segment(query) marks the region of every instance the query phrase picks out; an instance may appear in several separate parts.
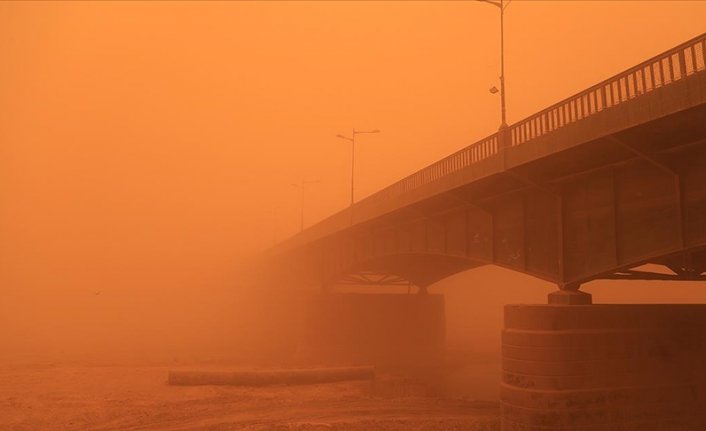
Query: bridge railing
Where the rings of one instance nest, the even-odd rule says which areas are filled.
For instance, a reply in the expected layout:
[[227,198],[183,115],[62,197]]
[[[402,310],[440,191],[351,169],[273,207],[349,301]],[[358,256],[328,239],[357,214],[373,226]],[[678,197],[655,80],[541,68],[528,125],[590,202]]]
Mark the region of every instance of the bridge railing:
[[629,69],[543,110],[515,124],[510,127],[511,145],[519,145],[546,134],[564,126],[600,112],[682,79],[693,74],[706,69],[706,34],[697,37]]
[[496,133],[458,151],[450,155],[379,191],[366,199],[386,199],[414,189],[425,184],[433,182],[451,173],[462,169],[472,164],[489,157],[498,153],[499,147],[498,134]]
[[[706,33],[695,38],[650,59],[549,107],[510,126],[507,145],[514,146],[520,145],[565,126],[680,80],[692,74],[706,70]],[[499,134],[495,133],[440,160],[391,185],[368,197],[363,201],[376,201],[389,199],[437,180],[444,176],[460,170],[489,157],[498,154],[500,149]]]

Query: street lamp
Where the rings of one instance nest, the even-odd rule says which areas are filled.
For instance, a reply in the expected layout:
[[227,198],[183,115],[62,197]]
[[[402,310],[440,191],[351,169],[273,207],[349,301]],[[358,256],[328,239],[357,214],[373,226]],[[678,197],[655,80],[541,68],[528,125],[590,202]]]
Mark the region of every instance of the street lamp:
[[302,232],[304,227],[304,194],[306,186],[312,184],[321,182],[318,180],[301,180],[300,184],[292,183],[291,185],[300,189],[301,194],[300,217],[300,232]]
[[360,131],[353,129],[352,133],[352,137],[347,137],[340,134],[335,137],[346,140],[351,142],[352,146],[351,169],[351,186],[350,205],[350,209],[351,225],[353,222],[353,215],[354,193],[355,153],[355,139],[356,135],[361,134],[367,134],[380,133],[380,130]]
[[[509,5],[512,0],[507,1],[501,0],[475,0],[478,1],[490,4],[499,8],[500,12],[500,51],[501,63],[500,84],[501,112],[501,121],[500,130],[507,128],[506,115],[505,92],[504,69],[504,10]],[[498,92],[497,88],[493,87],[489,90],[493,94]]]

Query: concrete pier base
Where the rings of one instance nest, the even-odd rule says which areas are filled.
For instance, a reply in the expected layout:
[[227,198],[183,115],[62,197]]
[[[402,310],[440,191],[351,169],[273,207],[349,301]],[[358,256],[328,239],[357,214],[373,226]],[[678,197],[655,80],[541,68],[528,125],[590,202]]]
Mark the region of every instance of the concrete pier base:
[[502,431],[543,431],[664,430],[699,431],[706,430],[706,305],[660,305],[509,305],[505,307],[505,322],[502,338]]
[[306,308],[301,341],[301,353],[313,362],[356,363],[365,363],[385,366],[433,364],[441,360],[445,344],[445,304],[443,295],[434,295],[324,293],[311,297]]

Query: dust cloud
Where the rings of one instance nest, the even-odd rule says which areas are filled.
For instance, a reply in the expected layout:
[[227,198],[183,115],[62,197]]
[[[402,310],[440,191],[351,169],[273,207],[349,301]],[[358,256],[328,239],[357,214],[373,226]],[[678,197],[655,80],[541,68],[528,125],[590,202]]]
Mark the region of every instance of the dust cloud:
[[[4,364],[64,364],[81,368],[90,365],[169,365],[238,363],[268,354],[270,363],[281,360],[275,324],[297,316],[286,312],[286,298],[273,314],[265,294],[252,289],[247,269],[261,253],[299,231],[300,195],[293,182],[319,180],[306,189],[303,223],[308,226],[349,205],[350,147],[334,136],[365,128],[381,129],[381,134],[360,136],[356,158],[356,201],[498,129],[499,101],[487,88],[497,84],[499,43],[497,9],[474,2],[1,2],[0,6],[0,185],[0,361]],[[510,123],[702,32],[706,2],[562,2],[514,0],[506,12],[506,61],[508,114]],[[502,304],[517,302],[543,303],[554,285],[522,275],[487,267],[445,279],[431,290],[446,295],[447,345],[483,358],[484,390],[473,393],[477,398],[494,399]],[[704,301],[693,285],[664,290],[662,284],[614,288],[598,282],[591,290],[597,302]],[[5,376],[18,387],[28,383],[4,368]],[[66,389],[72,380],[66,376],[56,387]],[[113,429],[127,429],[135,424],[116,424]]]

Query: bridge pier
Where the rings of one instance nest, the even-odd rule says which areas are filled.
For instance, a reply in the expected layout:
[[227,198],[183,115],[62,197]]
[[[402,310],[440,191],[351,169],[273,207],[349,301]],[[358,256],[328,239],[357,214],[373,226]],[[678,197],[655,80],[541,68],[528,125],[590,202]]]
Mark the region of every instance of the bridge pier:
[[310,297],[305,308],[304,327],[300,338],[301,352],[310,361],[322,363],[360,363],[395,367],[401,365],[419,366],[435,364],[441,360],[445,347],[445,304],[443,295],[433,294],[365,294],[328,292]]
[[566,306],[550,304],[546,305],[509,305],[505,307],[504,326],[502,337],[502,375],[501,394],[503,431],[534,431],[671,430],[694,431],[706,429],[706,332],[706,305],[642,304],[606,304]]

